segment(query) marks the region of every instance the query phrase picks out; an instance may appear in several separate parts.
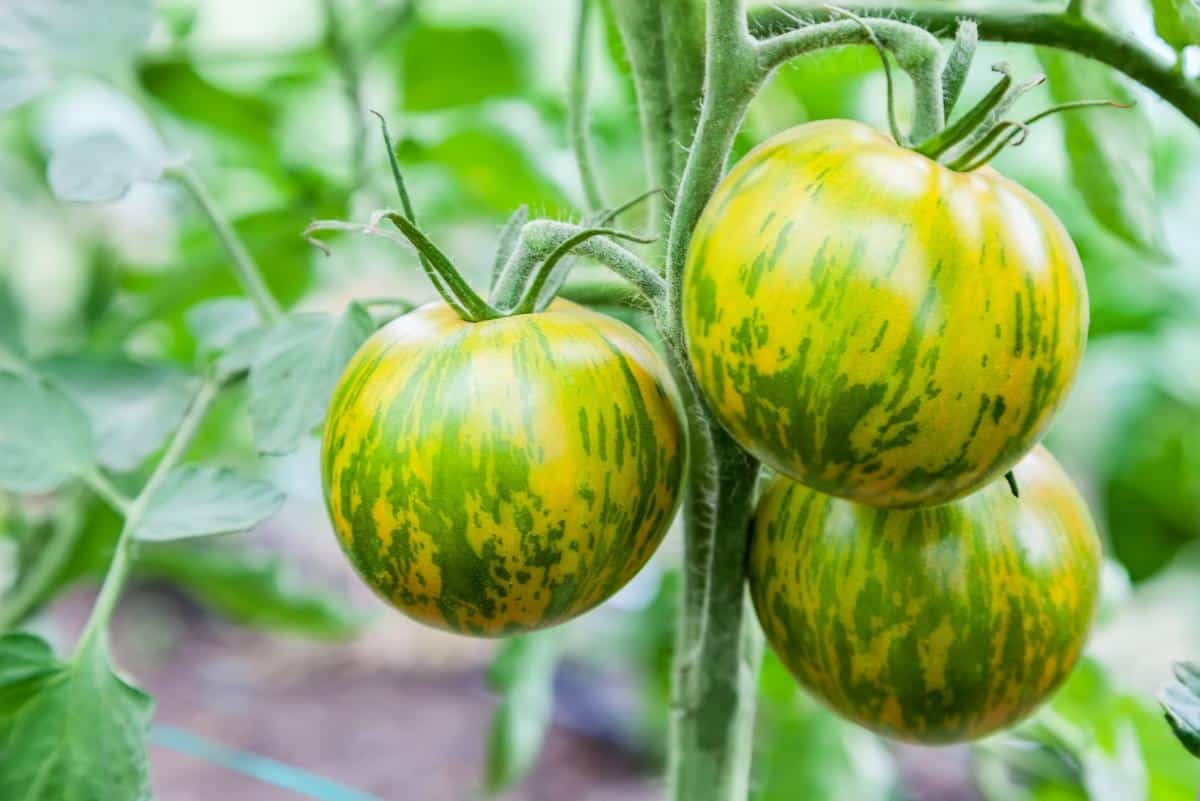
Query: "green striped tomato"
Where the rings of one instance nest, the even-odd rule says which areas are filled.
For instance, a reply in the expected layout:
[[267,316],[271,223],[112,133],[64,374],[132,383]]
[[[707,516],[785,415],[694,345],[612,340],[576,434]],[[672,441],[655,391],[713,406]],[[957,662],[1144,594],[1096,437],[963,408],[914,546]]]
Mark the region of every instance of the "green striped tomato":
[[748,572],[751,593],[763,630],[780,658],[804,687],[845,717],[885,735],[929,744],[974,739],[1013,724],[1027,715],[1064,680],[1081,654],[1097,602],[1101,564],[1100,544],[1084,501],[1050,454],[1039,445],[1014,470],[1022,495],[1016,499],[1002,479],[963,499],[930,509],[881,509],[827,496],[780,476],[768,487],[758,507]]
[[694,370],[715,414],[739,443],[774,469],[823,492],[882,507],[930,505],[961,497],[1007,471],[1039,440],[1069,389],[1085,346],[1088,319],[1086,286],[1077,252],[1061,223],[1034,195],[988,168],[961,174],[900,146],[868,126],[843,120],[801,125],[766,142],[740,162],[716,190],[695,231],[684,278],[683,305],[685,332]]
[[323,439],[322,476],[328,509],[341,545],[363,580],[388,602],[418,621],[459,633],[494,637],[556,624],[583,613],[612,595],[639,571],[657,547],[675,514],[685,456],[685,437],[670,376],[650,345],[625,324],[558,300],[545,313],[466,323],[443,303],[430,304],[390,323],[369,339],[351,361],[335,390]]

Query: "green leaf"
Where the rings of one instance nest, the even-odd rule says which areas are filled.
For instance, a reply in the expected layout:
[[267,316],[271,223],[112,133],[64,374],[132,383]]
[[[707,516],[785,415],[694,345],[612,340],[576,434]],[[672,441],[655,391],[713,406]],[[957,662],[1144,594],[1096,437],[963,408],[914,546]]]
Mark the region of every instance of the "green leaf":
[[410,111],[429,111],[475,104],[491,98],[515,95],[523,88],[525,66],[518,48],[497,30],[481,27],[446,27],[420,26],[405,37],[396,37],[396,48],[405,82],[403,93],[405,108]]
[[485,785],[489,793],[496,794],[512,786],[525,777],[536,761],[552,719],[553,703],[553,680],[558,658],[557,634],[551,632],[539,632],[507,640],[501,647],[489,672],[489,684],[502,696],[494,714],[489,734]]
[[188,329],[196,340],[199,352],[206,354],[222,353],[229,350],[240,336],[259,325],[259,314],[255,306],[250,300],[240,297],[223,297],[204,301],[191,308],[185,318]]
[[19,360],[25,353],[23,334],[23,316],[22,311],[11,291],[11,285],[0,275],[0,365],[6,360]]
[[139,574],[169,581],[225,617],[241,624],[265,629],[287,631],[314,637],[339,638],[350,636],[361,629],[365,619],[338,597],[304,583],[277,555],[251,550],[179,545],[141,548],[138,554],[136,568]]
[[1200,665],[1189,663],[1178,663],[1175,667],[1175,680],[1164,689],[1159,699],[1167,720],[1178,739],[1191,754],[1200,758]]
[[0,657],[15,656],[15,663],[0,672],[0,798],[27,801],[149,801],[150,791],[144,736],[154,706],[151,698],[114,675],[102,637],[94,638],[69,664],[55,661],[47,644],[22,633],[0,638]]
[[0,372],[0,452],[5,455],[0,461],[0,488],[23,493],[49,492],[90,466],[93,453],[93,438],[86,415],[75,403],[60,391],[36,376]]
[[165,164],[163,155],[111,132],[105,132],[86,137],[54,150],[47,168],[48,181],[53,192],[60,199],[73,202],[107,202],[122,198],[135,182],[156,180],[162,176]]
[[185,61],[162,61],[139,65],[139,75],[142,86],[174,114],[183,119],[199,124],[257,148],[274,150],[278,114],[275,106],[257,95],[235,93],[213,85],[199,75],[193,65]]
[[275,514],[283,503],[284,496],[269,483],[245,477],[230,469],[190,465],[174,468],[151,494],[143,518],[132,535],[140,541],[162,541],[247,531]]
[[1182,52],[1186,47],[1200,45],[1200,3],[1195,0],[1152,0],[1154,24],[1157,34],[1177,52]]
[[[1164,257],[1165,237],[1153,183],[1152,155],[1145,144],[1153,139],[1146,119],[1138,108],[1126,109],[1094,109],[1068,112],[1059,118],[1074,182],[1095,219],[1112,234],[1137,248],[1158,258]],[[1047,75],[1051,94],[1058,103],[1087,99],[1105,99],[1123,103],[1133,103],[1133,97],[1122,77],[1112,70],[1072,54],[1041,47],[1037,52]]]
[[184,416],[193,393],[193,378],[171,366],[145,364],[118,357],[62,356],[38,363],[38,370],[88,414],[95,441],[96,459],[101,465],[120,472],[127,472],[137,467],[151,454],[160,448]]
[[362,306],[353,302],[342,315],[306,314],[291,315],[271,329],[257,348],[249,384],[250,396],[249,403],[256,441],[260,450],[267,453],[278,454],[293,450],[304,436],[323,420],[334,387],[347,362],[374,329],[370,316]]
[[38,2],[5,2],[0,7],[0,113],[39,95],[51,85],[55,76],[80,70],[106,72],[123,62],[129,62],[138,54],[150,33],[153,22],[153,0],[38,0]]

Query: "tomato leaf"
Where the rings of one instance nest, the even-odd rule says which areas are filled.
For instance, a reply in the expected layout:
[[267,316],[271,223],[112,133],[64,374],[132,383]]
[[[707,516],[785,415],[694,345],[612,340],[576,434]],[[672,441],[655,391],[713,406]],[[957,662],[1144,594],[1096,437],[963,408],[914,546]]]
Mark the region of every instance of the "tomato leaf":
[[323,420],[336,382],[349,359],[374,329],[371,317],[361,305],[352,303],[342,315],[306,314],[291,315],[271,329],[256,349],[249,385],[250,397],[249,401],[255,436],[260,451],[275,454],[286,453],[296,448],[302,437]]
[[231,348],[241,335],[259,325],[259,314],[252,302],[244,297],[223,297],[204,301],[194,306],[186,312],[185,321],[190,332],[196,340],[198,349],[203,354],[223,353]]
[[55,150],[47,167],[48,181],[53,192],[60,199],[73,202],[105,202],[117,200],[124,196],[135,182],[156,180],[162,176],[165,164],[162,153],[153,148],[137,145],[129,139],[109,131],[85,137]]
[[145,513],[132,536],[141,541],[162,541],[247,531],[275,514],[282,504],[285,496],[267,482],[245,477],[230,469],[188,465],[173,469],[150,496]]
[[39,371],[83,409],[90,419],[96,445],[96,458],[99,463],[118,472],[127,472],[137,467],[148,456],[162,446],[186,412],[193,392],[193,381],[190,376],[170,366],[142,364],[120,357],[63,356],[50,359],[38,364]]
[[0,454],[0,488],[26,493],[47,492],[56,488],[69,478],[80,473],[91,464],[94,450],[92,433],[86,414],[66,395],[37,376],[0,372]]
[[551,722],[553,705],[553,680],[558,658],[558,647],[555,633],[543,631],[508,640],[501,647],[489,672],[489,684],[502,696],[494,714],[489,734],[485,785],[488,793],[497,794],[524,778],[533,766],[540,751]]
[[[1059,118],[1074,182],[1095,219],[1111,233],[1133,246],[1158,258],[1165,256],[1165,237],[1154,189],[1152,156],[1146,145],[1152,138],[1147,121],[1139,109],[1095,109],[1069,112]],[[1050,91],[1057,103],[1088,99],[1105,99],[1132,104],[1133,97],[1124,80],[1112,70],[1071,54],[1041,47],[1037,53],[1047,74]]]
[[0,277],[0,365],[4,364],[6,359],[10,361],[19,361],[25,354],[23,335],[23,315],[21,309],[12,293],[11,287],[7,281]]
[[144,736],[154,706],[151,698],[113,673],[102,637],[93,639],[69,664],[56,661],[46,643],[25,633],[0,637],[0,741],[0,798],[39,801],[149,801],[150,791]]
[[1175,680],[1162,691],[1159,699],[1167,720],[1178,739],[1191,754],[1200,758],[1200,665],[1189,663],[1179,663],[1175,665]]
[[1200,3],[1196,0],[1152,0],[1154,25],[1159,36],[1177,52],[1181,52],[1187,47],[1200,45]]
[[365,620],[340,598],[317,587],[307,585],[276,555],[254,550],[179,545],[141,548],[136,568],[140,575],[165,579],[222,615],[241,624],[267,629],[293,632],[313,637],[340,638],[349,636],[360,630]]
[[8,2],[0,4],[0,112],[37,97],[51,85],[56,75],[78,70],[105,72],[137,55],[150,33],[154,18],[152,0],[39,0],[39,2]]

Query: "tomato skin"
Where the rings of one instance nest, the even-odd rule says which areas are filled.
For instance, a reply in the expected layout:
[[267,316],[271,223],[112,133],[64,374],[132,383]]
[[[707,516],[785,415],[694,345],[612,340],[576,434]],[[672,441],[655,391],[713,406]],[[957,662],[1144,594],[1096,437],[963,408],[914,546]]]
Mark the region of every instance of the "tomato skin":
[[1099,540],[1085,503],[1051,455],[1039,446],[1014,469],[1022,497],[1014,498],[1003,478],[966,498],[939,507],[915,509],[881,509],[823,495],[780,476],[767,488],[758,508],[748,572],[751,595],[768,641],[802,686],[843,716],[886,736],[926,743],[945,743],[977,738],[1018,722],[1049,696],[1073,668],[1085,643],[1097,603],[1102,559]]
[[714,413],[739,443],[772,468],[825,493],[887,508],[932,505],[962,497],[1008,470],[1039,441],[1068,392],[1084,350],[1088,323],[1087,291],[1077,251],[1057,217],[1031,193],[988,168],[960,174],[902,147],[868,126],[846,121],[822,121],[799,126],[770,139],[737,164],[716,191],[697,226],[684,276],[684,326],[692,366]]
[[664,365],[650,345],[626,325],[560,300],[543,313],[467,324],[442,303],[429,304],[387,325],[367,341],[348,366],[334,395],[323,443],[322,473],[327,505],[342,548],[364,581],[399,610],[423,623],[463,634],[496,636],[538,629],[579,615],[612,595],[639,571],[657,547],[675,514],[685,457],[685,438],[674,387]]

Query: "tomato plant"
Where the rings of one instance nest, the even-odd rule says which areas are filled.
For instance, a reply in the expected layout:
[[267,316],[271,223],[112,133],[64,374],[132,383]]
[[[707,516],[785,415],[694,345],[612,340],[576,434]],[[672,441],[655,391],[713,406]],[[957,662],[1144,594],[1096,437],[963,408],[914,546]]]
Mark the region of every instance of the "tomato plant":
[[[1161,698],[1169,726],[1126,674],[1144,631],[1112,633],[1156,596],[1149,579],[1189,578],[1197,467],[1187,448],[1197,416],[1195,286],[1153,264],[1189,261],[1193,198],[1181,190],[1200,124],[1194,57],[1200,26],[1193,0],[1068,1],[1063,7],[908,3],[858,9],[721,0],[578,0],[560,38],[561,5],[340,0],[255,5],[221,37],[229,3],[48,0],[0,4],[0,217],[0,392],[0,799],[141,801],[152,793],[147,741],[325,800],[363,795],[261,757],[236,754],[170,727],[173,704],[157,716],[114,612],[133,581],[164,583],[239,623],[322,637],[351,637],[365,625],[359,613],[286,569],[311,537],[229,538],[262,526],[296,528],[306,489],[323,483],[329,527],[364,584],[418,621],[462,635],[504,636],[487,682],[500,695],[488,738],[484,788],[501,793],[534,769],[567,673],[579,662],[636,687],[645,751],[663,762],[666,796],[677,801],[902,797],[907,754],[872,738],[970,741],[971,791],[996,798],[1194,799],[1200,780],[1190,752],[1200,743],[1200,680],[1186,663]],[[78,583],[99,585],[79,627],[57,626],[53,602]],[[990,87],[970,77],[977,52],[1004,56]],[[1050,107],[1029,117],[1015,113],[1046,80]],[[490,265],[457,264],[488,238],[497,240]],[[1103,559],[1082,496],[1100,500]],[[1186,622],[1200,614],[1179,592],[1167,612]],[[1082,493],[1040,445],[1053,423],[1053,444]],[[1061,148],[1037,122],[1060,110]],[[403,794],[424,792],[396,757]],[[681,542],[651,557],[676,519]],[[567,92],[559,89],[553,54],[566,55]],[[1085,652],[1094,607],[1102,632]]]

